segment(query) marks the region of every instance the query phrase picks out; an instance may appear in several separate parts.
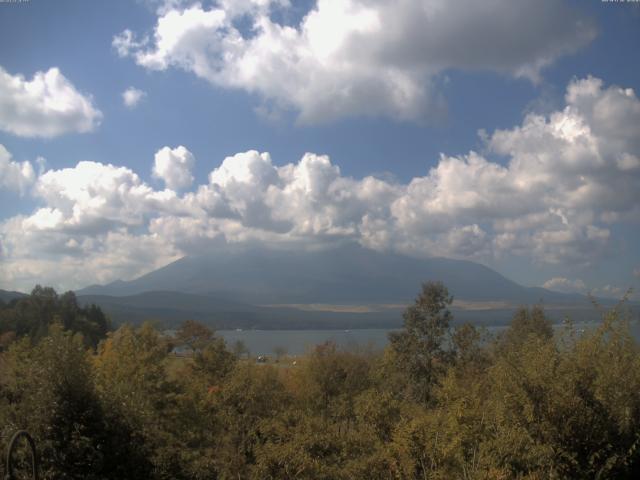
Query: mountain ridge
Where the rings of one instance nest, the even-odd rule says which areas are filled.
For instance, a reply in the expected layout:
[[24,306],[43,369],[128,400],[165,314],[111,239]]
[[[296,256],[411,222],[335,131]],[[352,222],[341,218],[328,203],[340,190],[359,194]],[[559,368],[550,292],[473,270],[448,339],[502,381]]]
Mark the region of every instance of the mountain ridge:
[[10,302],[11,300],[25,297],[27,294],[21,292],[4,290],[0,289],[0,300],[1,300],[6,303]]
[[250,251],[232,250],[224,253],[185,257],[130,281],[119,280],[103,286],[93,285],[77,291],[77,295],[94,295],[125,296],[151,291],[171,291],[201,295],[212,295],[242,303],[259,304],[290,304],[319,303],[323,304],[404,303],[412,301],[422,282],[430,280],[442,281],[456,299],[475,301],[507,301],[519,303],[554,302],[573,302],[583,300],[585,296],[555,292],[538,287],[525,287],[514,282],[488,267],[471,261],[440,258],[417,259],[397,254],[382,253],[360,247],[348,246],[339,249],[310,252],[287,252],[263,249]]
[[[524,287],[484,265],[470,261],[441,258],[418,259],[398,254],[378,252],[354,245],[345,245],[331,250],[297,251],[270,250],[266,248],[228,248],[203,255],[185,257],[130,281],[117,280],[106,285],[93,285],[75,291],[80,303],[85,304],[96,303],[117,323],[136,323],[153,318],[170,327],[186,319],[198,320],[219,329],[236,328],[284,329],[327,328],[395,328],[401,325],[404,306],[413,303],[422,283],[430,280],[443,282],[455,299],[452,309],[456,320],[488,324],[503,324],[508,322],[514,310],[520,305],[543,304],[556,322],[567,315],[592,318],[594,310],[587,296],[555,292],[539,287]],[[605,306],[612,304],[613,300],[602,300]]]

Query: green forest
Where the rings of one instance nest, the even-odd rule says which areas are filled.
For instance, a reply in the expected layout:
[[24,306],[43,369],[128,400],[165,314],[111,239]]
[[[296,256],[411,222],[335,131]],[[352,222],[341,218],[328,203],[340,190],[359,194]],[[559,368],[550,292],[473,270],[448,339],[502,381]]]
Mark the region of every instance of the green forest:
[[[386,349],[341,350],[331,343],[319,345],[303,356],[260,364],[237,348],[229,347],[206,326],[187,320],[173,337],[166,336],[152,324],[112,326],[98,306],[80,307],[73,293],[57,294],[52,288],[36,287],[29,296],[0,305],[0,446],[4,449],[11,433],[24,428],[34,437],[39,453],[41,479],[485,479],[640,478],[640,348],[630,333],[624,305],[603,313],[599,327],[580,332],[568,319],[560,329],[554,329],[541,306],[518,308],[509,327],[494,338],[470,324],[458,325],[450,313],[451,295],[442,283],[428,282],[404,313],[404,328],[391,334]],[[175,347],[180,347],[189,354],[176,356]]]

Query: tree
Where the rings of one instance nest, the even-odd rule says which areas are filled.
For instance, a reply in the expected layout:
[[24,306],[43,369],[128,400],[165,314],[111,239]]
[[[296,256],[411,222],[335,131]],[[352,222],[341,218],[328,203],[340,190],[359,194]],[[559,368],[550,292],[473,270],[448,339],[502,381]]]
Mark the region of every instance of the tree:
[[502,333],[496,343],[497,351],[502,352],[507,349],[518,348],[523,344],[529,341],[531,337],[535,337],[544,341],[551,341],[553,337],[553,329],[551,321],[546,315],[542,306],[538,305],[531,308],[522,306],[514,313],[509,328]]
[[278,346],[274,347],[273,351],[276,356],[276,361],[279,362],[282,358],[283,357],[287,355],[287,351],[286,347],[282,346]]
[[296,383],[301,407],[326,418],[353,420],[355,416],[354,411],[354,400],[357,395],[368,388],[370,384],[369,373],[369,363],[365,357],[348,352],[338,350],[334,342],[326,342],[318,346],[302,361],[296,372],[294,379]]
[[478,329],[470,323],[464,323],[454,329],[451,339],[453,353],[456,369],[456,373],[460,374],[469,373],[465,371],[477,372],[489,366],[489,359],[486,350],[483,345],[483,340],[486,341],[483,334],[484,332]]
[[136,329],[126,325],[121,327],[100,344],[97,354],[93,359],[96,382],[96,388],[107,417],[111,419],[118,419],[137,435],[136,447],[145,453],[145,464],[151,463],[155,478],[177,478],[174,473],[181,469],[175,466],[179,452],[175,452],[172,425],[176,387],[167,377],[166,362],[168,354],[168,340],[147,323]]
[[427,404],[430,400],[432,388],[439,378],[444,372],[451,357],[450,352],[443,348],[443,342],[448,331],[452,316],[448,308],[453,300],[445,286],[440,282],[427,282],[422,285],[422,290],[414,304],[408,307],[403,314],[404,322],[404,329],[400,332],[389,333],[390,347],[393,351],[397,368],[406,372],[410,381],[410,393],[414,400]]
[[54,289],[37,285],[29,296],[13,300],[10,304],[0,310],[0,334],[14,331],[16,338],[29,337],[34,344],[47,335],[50,326],[55,323],[60,323],[65,330],[81,333],[83,340],[87,346],[96,347],[100,340],[104,339],[110,328],[110,322],[101,309],[95,305],[84,307],[80,306],[74,293],[70,291],[59,296]]
[[249,363],[239,364],[225,380],[220,391],[216,394],[216,406],[218,410],[218,420],[221,426],[220,440],[221,446],[215,451],[217,468],[219,475],[213,478],[249,478],[249,471],[256,462],[256,448],[265,441],[266,428],[265,423],[278,415],[289,404],[289,398],[275,368],[268,366],[259,366]]
[[26,428],[34,437],[38,447],[42,478],[81,479],[144,478],[148,471],[144,469],[145,461],[143,456],[135,454],[138,450],[136,443],[130,441],[132,432],[116,418],[107,418],[95,390],[91,366],[81,335],[62,330],[62,325],[55,324],[49,329],[50,334],[33,347],[24,339],[13,344],[6,356],[6,363],[3,367],[5,375],[0,392],[7,404],[3,410],[2,425],[10,431]]
[[241,358],[245,353],[248,357],[250,354],[250,352],[244,341],[240,340],[236,340],[232,346],[232,350],[234,354],[237,358]]
[[207,387],[216,386],[233,370],[237,359],[235,355],[227,350],[224,339],[217,337],[213,337],[209,343],[203,348],[195,352],[193,358],[193,362],[190,366],[191,372],[204,381]]
[[202,350],[214,339],[214,335],[213,331],[201,323],[191,320],[186,320],[176,332],[175,339],[176,343],[181,346],[184,346],[190,349],[192,353]]

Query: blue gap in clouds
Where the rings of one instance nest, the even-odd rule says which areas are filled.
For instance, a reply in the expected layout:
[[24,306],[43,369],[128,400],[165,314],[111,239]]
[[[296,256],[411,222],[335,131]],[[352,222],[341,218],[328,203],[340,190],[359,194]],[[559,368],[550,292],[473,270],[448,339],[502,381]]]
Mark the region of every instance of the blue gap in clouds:
[[453,71],[447,73],[449,80],[443,91],[449,110],[448,118],[441,124],[425,125],[414,122],[404,122],[382,117],[368,117],[356,116],[318,125],[295,125],[295,112],[286,116],[286,127],[273,126],[263,122],[262,128],[271,134],[259,138],[267,143],[256,142],[264,149],[271,152],[275,162],[279,164],[298,161],[302,154],[307,151],[320,154],[328,154],[334,164],[340,166],[343,175],[361,177],[372,174],[390,173],[400,181],[407,182],[417,176],[427,175],[430,168],[438,164],[440,153],[447,155],[465,155],[471,150],[482,152],[484,145],[477,132],[483,128],[490,134],[497,128],[512,128],[521,123],[526,105],[538,96],[538,91],[528,80],[511,78],[491,73],[472,73]]
[[621,3],[605,3],[598,1],[577,3],[583,7],[597,20],[599,30],[596,38],[591,44],[572,55],[566,56],[543,72],[544,76],[547,81],[559,86],[563,95],[568,83],[574,78],[585,78],[589,75],[600,78],[604,81],[605,87],[613,84],[623,87],[633,87],[636,91],[636,95],[640,95],[640,56],[637,51],[640,46],[640,3],[625,2]]

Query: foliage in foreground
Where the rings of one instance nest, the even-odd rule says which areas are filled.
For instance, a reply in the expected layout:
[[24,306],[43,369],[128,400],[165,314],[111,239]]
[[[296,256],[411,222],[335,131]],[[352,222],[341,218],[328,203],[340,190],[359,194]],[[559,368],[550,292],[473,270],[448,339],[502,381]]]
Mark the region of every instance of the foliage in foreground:
[[44,478],[83,479],[447,479],[638,478],[640,466],[640,350],[619,310],[608,313],[599,327],[581,334],[569,324],[555,334],[541,307],[519,309],[509,329],[492,340],[469,324],[451,329],[450,295],[440,283],[428,283],[405,313],[405,329],[392,336],[384,353],[342,351],[332,344],[320,345],[293,365],[257,365],[228,351],[223,341],[201,325],[188,321],[173,340],[191,351],[189,359],[173,355],[169,340],[148,324],[138,328],[124,326],[109,335],[94,351],[79,336],[56,325],[34,345],[26,339],[15,342],[0,357],[0,422],[3,442],[18,427],[33,432],[41,452]]

